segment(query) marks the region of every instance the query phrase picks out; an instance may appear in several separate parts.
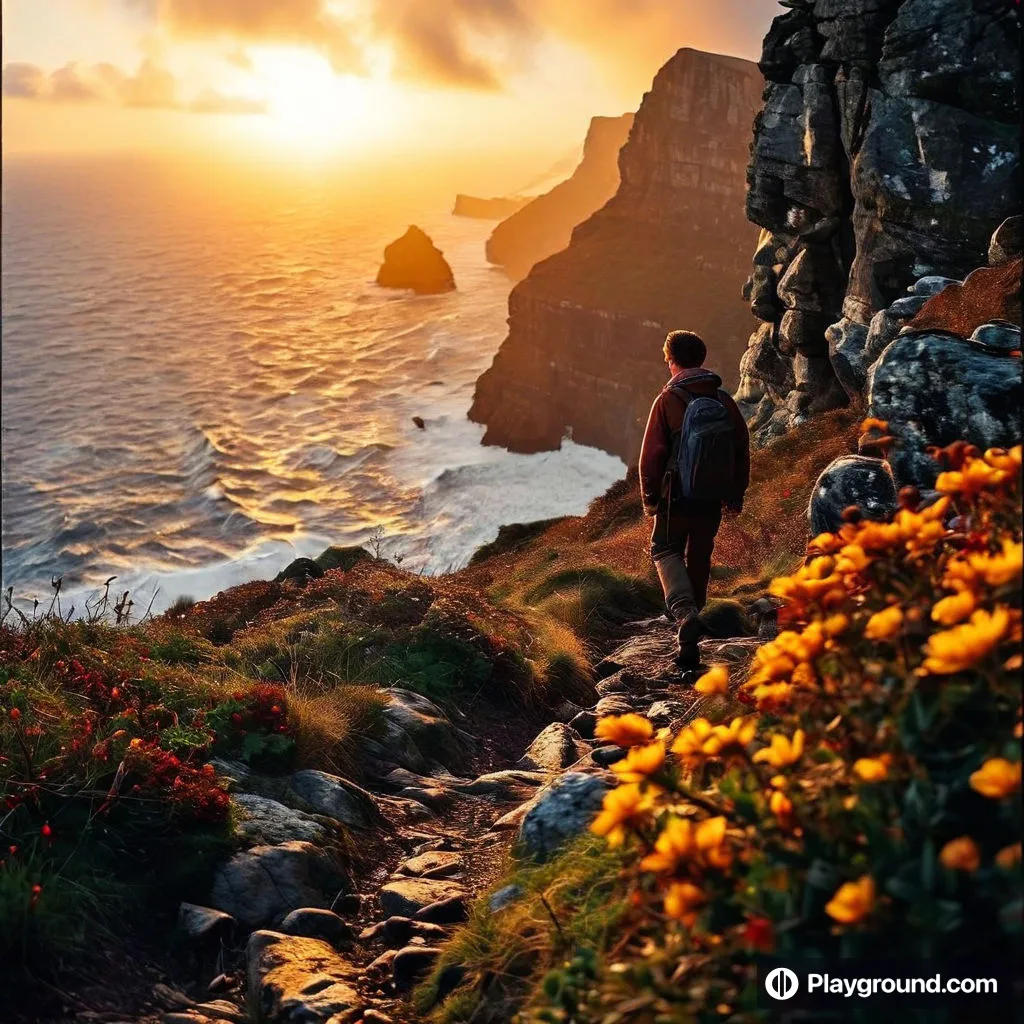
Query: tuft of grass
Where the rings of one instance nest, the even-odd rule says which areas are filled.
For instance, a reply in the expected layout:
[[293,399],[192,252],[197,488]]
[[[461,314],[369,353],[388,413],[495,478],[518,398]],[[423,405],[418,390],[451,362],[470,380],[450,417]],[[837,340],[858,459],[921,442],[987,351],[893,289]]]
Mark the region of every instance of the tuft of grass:
[[[436,1024],[454,1024],[472,1019],[510,1020],[515,1012],[533,999],[546,972],[581,949],[606,949],[626,908],[615,895],[622,866],[621,855],[590,834],[581,837],[548,864],[516,866],[492,891],[507,885],[518,885],[523,891],[518,900],[492,915],[486,897],[477,900],[468,922],[458,930],[430,975],[414,994],[414,1007]],[[459,966],[464,972],[460,986],[437,1006],[438,986],[446,967]]]
[[341,685],[311,693],[308,688],[288,688],[289,723],[293,730],[296,747],[296,768],[314,768],[340,775],[350,775],[358,769],[355,757],[355,743],[360,737],[376,735],[383,722],[383,710],[386,705],[386,697],[374,687]]

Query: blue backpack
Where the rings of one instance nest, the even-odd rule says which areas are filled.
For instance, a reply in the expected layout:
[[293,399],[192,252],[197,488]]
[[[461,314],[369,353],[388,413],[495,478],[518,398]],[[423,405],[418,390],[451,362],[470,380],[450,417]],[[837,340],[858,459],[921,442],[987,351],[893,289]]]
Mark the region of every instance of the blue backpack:
[[719,389],[716,397],[692,394],[680,384],[665,388],[685,401],[686,408],[680,432],[674,443],[672,461],[669,467],[674,477],[672,487],[676,497],[712,501],[727,501],[736,497],[736,426],[724,401],[725,392]]

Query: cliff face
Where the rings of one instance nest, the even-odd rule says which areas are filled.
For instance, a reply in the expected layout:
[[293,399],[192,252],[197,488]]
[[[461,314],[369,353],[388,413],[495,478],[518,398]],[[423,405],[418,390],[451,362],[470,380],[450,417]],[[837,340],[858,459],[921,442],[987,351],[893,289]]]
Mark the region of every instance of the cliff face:
[[879,312],[893,307],[922,276],[961,277],[984,262],[992,230],[1020,207],[1018,68],[1020,43],[1016,12],[1001,0],[791,0],[766,37],[760,66],[768,82],[763,110],[758,116],[749,178],[748,215],[762,230],[745,294],[760,322],[743,357],[739,397],[758,438],[764,441],[793,427],[811,414],[840,406],[864,392],[870,365],[893,338],[871,334]]
[[634,119],[631,113],[616,117],[596,117],[592,119],[585,142],[581,162],[571,176],[546,193],[532,200],[497,226],[486,244],[487,259],[492,263],[502,266],[513,280],[522,280],[536,263],[565,248],[569,243],[573,229],[610,199],[619,184],[618,155],[629,134]]
[[652,398],[666,380],[661,345],[668,329],[689,328],[706,337],[710,363],[732,387],[750,328],[750,315],[735,295],[748,271],[754,230],[744,217],[745,176],[752,120],[760,102],[763,80],[755,65],[747,61],[683,49],[660,70],[643,101],[619,160],[621,183],[612,200],[575,230],[569,248],[538,264],[512,292],[509,302],[509,334],[488,371],[479,379],[470,417],[487,425],[484,441],[524,452],[557,448],[568,433],[579,443],[596,446],[630,461],[635,460]]

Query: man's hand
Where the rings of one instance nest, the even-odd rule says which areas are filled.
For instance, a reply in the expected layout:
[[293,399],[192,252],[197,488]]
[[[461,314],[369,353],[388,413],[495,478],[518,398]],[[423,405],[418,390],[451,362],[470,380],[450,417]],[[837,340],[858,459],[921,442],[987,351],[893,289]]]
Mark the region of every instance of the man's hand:
[[726,518],[733,519],[739,516],[743,510],[743,503],[741,501],[733,503],[727,502],[723,504],[723,513]]

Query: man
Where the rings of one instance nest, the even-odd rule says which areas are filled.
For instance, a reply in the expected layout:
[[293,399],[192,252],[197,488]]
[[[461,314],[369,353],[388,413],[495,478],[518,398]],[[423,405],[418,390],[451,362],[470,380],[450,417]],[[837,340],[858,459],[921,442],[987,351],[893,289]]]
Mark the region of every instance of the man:
[[[679,627],[679,666],[685,670],[699,667],[698,641],[703,631],[699,613],[706,602],[714,541],[723,516],[740,514],[750,472],[749,435],[744,419],[732,398],[721,389],[721,377],[703,367],[707,352],[703,339],[689,331],[673,331],[665,338],[664,355],[671,379],[653,402],[643,441],[639,468],[641,495],[646,515],[654,517],[651,550],[669,612]],[[718,431],[722,441],[700,447],[704,440],[696,434],[710,418],[719,417]],[[695,464],[702,458],[709,464],[695,470],[693,464],[686,467],[690,475],[684,479],[677,457]],[[685,419],[691,437],[683,436]],[[698,405],[704,416],[703,422],[697,414]]]

